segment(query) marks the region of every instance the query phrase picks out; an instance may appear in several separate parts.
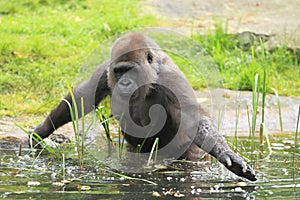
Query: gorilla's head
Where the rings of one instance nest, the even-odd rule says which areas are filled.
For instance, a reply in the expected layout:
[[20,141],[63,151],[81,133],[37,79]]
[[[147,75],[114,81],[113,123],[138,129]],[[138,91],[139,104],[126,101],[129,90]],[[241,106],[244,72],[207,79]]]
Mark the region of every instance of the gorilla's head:
[[134,99],[143,99],[149,92],[151,88],[153,83],[155,83],[158,77],[159,70],[159,66],[161,62],[161,58],[159,55],[160,48],[154,41],[147,37],[137,33],[128,33],[116,41],[112,48],[111,55],[110,64],[108,72],[108,84],[111,89],[118,93],[121,98],[129,98],[130,96]]

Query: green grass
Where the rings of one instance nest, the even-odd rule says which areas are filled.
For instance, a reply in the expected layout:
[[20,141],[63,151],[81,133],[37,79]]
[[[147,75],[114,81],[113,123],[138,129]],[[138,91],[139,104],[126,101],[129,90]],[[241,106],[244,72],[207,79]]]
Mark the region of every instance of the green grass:
[[[0,117],[5,116],[17,117],[46,115],[61,99],[68,92],[67,85],[73,85],[74,78],[80,76],[80,68],[92,52],[105,40],[118,33],[142,27],[157,26],[162,22],[155,17],[143,14],[140,9],[139,0],[131,0],[113,1],[103,0],[99,1],[93,0],[18,0],[14,1],[6,0],[0,0]],[[276,49],[271,53],[265,50],[263,44],[257,44],[249,50],[239,48],[239,40],[235,36],[227,34],[222,28],[217,27],[216,31],[205,35],[193,34],[192,39],[211,57],[219,72],[225,88],[241,90],[251,90],[254,77],[257,72],[263,78],[264,67],[268,76],[266,87],[267,93],[274,93],[271,88],[275,88],[279,95],[292,95],[296,96],[300,94],[300,67],[294,54],[285,45]],[[183,71],[195,89],[205,88],[207,85],[197,70],[187,67],[191,61],[203,60],[203,56],[198,58],[195,50],[191,50],[194,54],[192,59],[176,55],[170,55]],[[256,50],[259,45],[261,50]]]
[[297,57],[294,52],[290,51],[288,47],[284,45],[275,49],[271,52],[267,51],[262,42],[255,43],[246,50],[242,48],[239,48],[241,41],[236,35],[227,34],[220,26],[217,26],[216,31],[206,35],[200,35],[194,34],[192,37],[204,48],[214,61],[218,70],[219,70],[221,78],[224,82],[224,87],[227,88],[237,90],[252,90],[252,84],[256,73],[259,73],[262,78],[265,68],[268,78],[266,85],[266,89],[267,93],[273,93],[272,88],[274,88],[278,91],[279,95],[285,95],[298,96],[300,93],[300,68]]
[[[70,87],[68,88],[72,99],[72,102],[67,102],[69,101],[65,100],[69,108],[70,114],[72,120],[72,124],[75,137],[75,143],[77,152],[79,167],[80,167],[80,171],[83,171],[84,166],[84,162],[85,138],[86,134],[89,130],[91,126],[91,124],[89,124],[87,128],[85,124],[84,109],[84,101],[82,97],[81,97],[80,101],[80,105],[77,104],[76,100],[71,88]],[[82,116],[80,121],[80,116]],[[81,113],[79,113],[80,111],[81,109]]]
[[279,122],[281,133],[283,133],[283,129],[282,116],[281,108],[280,99],[277,91],[273,88],[272,89],[277,99],[278,114],[279,118]]
[[0,5],[0,89],[0,116],[6,115],[10,116],[31,115],[38,115],[48,113],[67,92],[67,85],[71,83],[77,75],[81,64],[85,62],[89,54],[104,40],[117,33],[141,27],[155,25],[155,21],[154,17],[142,15],[139,11],[139,7],[138,0],[125,1],[109,0],[94,1],[68,0],[64,1],[52,0],[21,0],[17,1],[1,0]]

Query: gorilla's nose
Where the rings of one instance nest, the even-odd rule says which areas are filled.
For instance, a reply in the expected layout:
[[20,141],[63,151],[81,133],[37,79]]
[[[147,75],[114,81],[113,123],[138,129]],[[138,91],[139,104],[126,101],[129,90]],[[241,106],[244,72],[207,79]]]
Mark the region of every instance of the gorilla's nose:
[[125,87],[127,87],[133,84],[133,82],[129,79],[123,79],[120,84],[124,86]]

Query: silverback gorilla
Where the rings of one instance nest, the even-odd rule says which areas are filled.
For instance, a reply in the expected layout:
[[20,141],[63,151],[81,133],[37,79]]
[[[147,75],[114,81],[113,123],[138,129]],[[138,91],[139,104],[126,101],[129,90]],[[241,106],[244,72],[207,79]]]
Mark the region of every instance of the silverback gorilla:
[[192,89],[184,75],[172,61],[168,55],[162,51],[160,47],[152,40],[148,37],[141,34],[132,32],[124,35],[116,41],[112,48],[110,59],[99,66],[88,80],[82,83],[73,90],[75,101],[73,102],[70,94],[53,110],[43,123],[36,127],[34,131],[43,138],[48,137],[53,131],[71,120],[70,111],[66,100],[74,107],[75,102],[80,103],[80,99],[84,99],[84,114],[91,112],[95,106],[108,95],[111,97],[111,108],[113,116],[120,121],[120,125],[125,138],[129,145],[134,148],[139,148],[140,153],[150,153],[154,142],[158,137],[158,155],[168,158],[176,158],[196,159],[200,157],[199,153],[201,149],[213,156],[228,169],[240,177],[244,177],[252,181],[256,180],[255,173],[253,169],[245,163],[244,159],[231,150],[225,140],[217,131],[216,127],[207,116],[197,102]]

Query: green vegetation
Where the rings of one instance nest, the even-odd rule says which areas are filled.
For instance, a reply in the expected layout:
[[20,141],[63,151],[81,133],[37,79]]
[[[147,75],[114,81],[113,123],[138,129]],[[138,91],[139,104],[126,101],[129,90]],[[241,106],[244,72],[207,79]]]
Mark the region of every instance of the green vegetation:
[[[91,124],[89,124],[87,128],[85,124],[84,109],[84,101],[82,97],[81,96],[80,102],[80,106],[78,105],[77,104],[76,100],[71,88],[69,86],[69,91],[71,95],[72,99],[72,104],[66,100],[65,101],[69,107],[71,119],[72,119],[72,124],[75,137],[75,142],[77,153],[80,170],[81,171],[83,171],[84,163],[84,155],[85,143],[84,145],[86,133],[88,132],[91,126]],[[82,115],[81,119],[80,121],[80,115],[81,117]],[[81,109],[81,113],[79,113],[80,111]],[[80,123],[81,120],[81,124]]]
[[67,84],[71,85],[79,70],[80,66],[86,59],[91,52],[104,40],[115,34],[140,27],[155,25],[154,17],[142,15],[139,11],[139,7],[138,0],[125,1],[110,0],[94,1],[68,0],[64,1],[54,0],[20,0],[16,1],[4,0],[0,0],[0,97],[0,116],[7,115],[12,116],[29,115],[46,113],[67,93]]
[[[110,1],[106,0],[99,1],[93,0],[68,0],[64,1],[54,0],[28,0],[20,1],[0,0],[0,109],[0,116],[35,116],[48,113],[68,91],[67,85],[73,85],[73,81],[80,71],[81,66],[94,49],[105,40],[118,33],[142,27],[158,26],[160,22],[153,16],[148,16],[140,12],[139,0]],[[225,88],[245,90],[252,90],[252,85],[256,72],[262,77],[265,69],[268,77],[266,84],[266,92],[273,93],[273,87],[281,95],[300,95],[300,69],[296,54],[284,46],[268,52],[261,41],[246,49],[240,47],[241,39],[233,35],[226,34],[222,28],[217,27],[216,32],[205,35],[193,34],[192,39],[198,43],[212,59],[220,73]],[[206,87],[205,83],[199,79],[199,75],[189,68],[185,68],[188,63],[187,58],[171,55],[176,63],[179,64],[195,89]]]
[[[217,26],[215,33],[204,35],[206,36],[196,35],[192,36],[208,53],[213,59],[217,67],[224,82],[224,87],[227,88],[237,90],[252,90],[252,84],[256,73],[259,73],[262,78],[265,68],[268,78],[266,84],[266,93],[273,93],[272,88],[276,89],[280,95],[285,95],[298,96],[300,93],[300,70],[299,61],[296,52],[291,51],[286,45],[271,50],[271,52],[266,50],[264,43],[264,39],[257,37],[255,42],[250,38],[253,37],[251,34],[240,37],[235,35],[228,34],[219,26]],[[247,44],[251,46],[246,47],[244,45]]]

